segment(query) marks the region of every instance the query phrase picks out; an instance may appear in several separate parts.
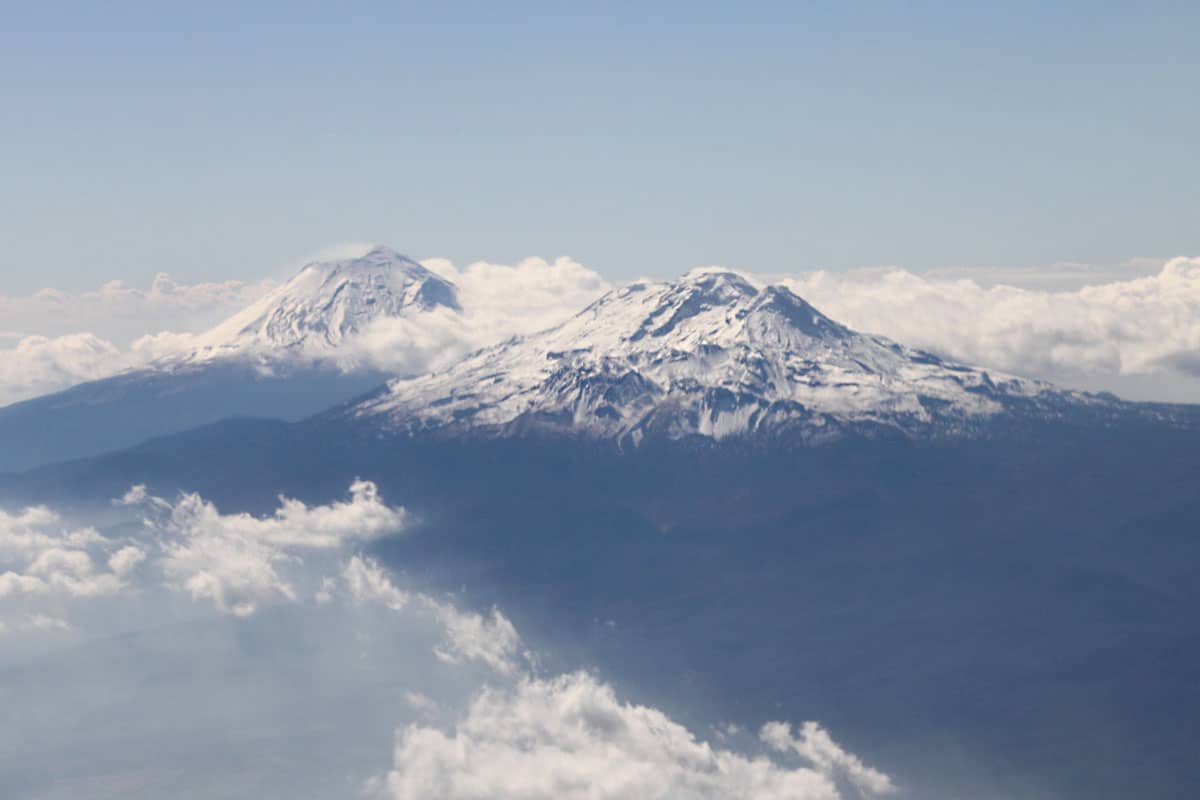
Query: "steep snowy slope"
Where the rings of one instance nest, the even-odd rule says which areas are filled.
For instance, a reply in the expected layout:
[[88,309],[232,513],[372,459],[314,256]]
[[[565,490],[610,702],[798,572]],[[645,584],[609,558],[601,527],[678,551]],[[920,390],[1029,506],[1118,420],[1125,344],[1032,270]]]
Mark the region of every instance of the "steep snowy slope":
[[861,335],[831,320],[782,286],[759,287],[734,272],[696,269],[675,283],[637,283],[611,292],[567,322],[546,332],[507,341],[436,374],[394,381],[376,395],[340,413],[399,432],[481,430],[498,433],[534,427],[577,431],[596,437],[638,440],[655,431],[674,438],[690,435],[714,437],[795,426],[807,437],[820,437],[849,424],[871,424],[908,431],[963,431],[1018,405],[1047,412],[1062,404],[1096,404],[1108,401],[1093,396],[1059,391],[1050,385],[955,364],[880,337]]
[[192,362],[232,356],[252,356],[280,360],[296,358],[320,359],[334,356],[339,348],[381,318],[413,317],[439,309],[461,313],[456,287],[419,264],[389,248],[377,246],[359,258],[309,264],[289,282],[196,339],[196,349],[172,361]]

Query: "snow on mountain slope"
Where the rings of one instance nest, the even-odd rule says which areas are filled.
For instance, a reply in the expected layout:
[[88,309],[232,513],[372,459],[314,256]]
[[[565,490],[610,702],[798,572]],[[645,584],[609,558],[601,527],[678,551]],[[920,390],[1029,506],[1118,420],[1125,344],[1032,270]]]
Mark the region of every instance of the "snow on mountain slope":
[[862,335],[832,321],[783,286],[759,286],[733,272],[702,268],[670,283],[637,283],[610,292],[566,322],[542,333],[512,339],[477,353],[442,372],[393,382],[374,396],[339,413],[398,432],[482,430],[500,434],[532,427],[565,430],[635,443],[654,431],[672,438],[694,435],[716,438],[797,425],[809,439],[831,434],[845,424],[869,423],[910,431],[929,428],[964,430],[1005,411],[1011,404],[1098,403],[1098,397],[1058,391],[1049,385],[948,362],[881,337]]
[[455,285],[388,247],[377,246],[359,258],[309,264],[289,282],[223,323],[194,339],[195,348],[174,360],[199,361],[233,355],[247,355],[279,358],[298,357],[317,360],[329,357],[380,319],[423,316],[440,311],[457,315],[461,310]]

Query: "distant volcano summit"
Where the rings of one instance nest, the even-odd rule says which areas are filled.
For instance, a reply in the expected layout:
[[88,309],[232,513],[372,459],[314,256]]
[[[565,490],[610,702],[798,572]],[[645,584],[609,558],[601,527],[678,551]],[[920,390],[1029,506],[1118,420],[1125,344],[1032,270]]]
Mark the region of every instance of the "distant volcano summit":
[[358,355],[353,341],[378,321],[403,320],[419,332],[434,315],[443,328],[456,325],[462,315],[455,285],[389,248],[376,247],[358,258],[310,263],[285,284],[211,330],[186,340],[188,348],[158,359],[145,366],[0,409],[0,472],[127,447],[148,439],[233,416],[299,420],[375,388],[396,372],[384,373]]
[[317,358],[331,354],[380,318],[412,317],[441,308],[454,313],[461,312],[456,285],[388,247],[376,246],[361,257],[308,264],[290,281],[198,338],[195,350],[183,357],[183,361],[246,354],[284,357],[297,354]]

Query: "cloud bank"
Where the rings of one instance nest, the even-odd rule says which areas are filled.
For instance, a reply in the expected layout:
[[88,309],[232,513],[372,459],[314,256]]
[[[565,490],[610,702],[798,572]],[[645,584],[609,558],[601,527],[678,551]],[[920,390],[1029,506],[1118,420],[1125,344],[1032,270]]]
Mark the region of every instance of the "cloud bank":
[[31,336],[20,338],[12,348],[0,349],[0,405],[51,392],[82,382],[102,378],[119,371],[134,363],[130,354],[124,352],[114,344],[91,333],[79,333],[59,337]]
[[268,516],[225,514],[197,494],[162,499],[137,486],[116,502],[105,526],[75,525],[45,506],[0,514],[0,620],[0,702],[20,724],[0,726],[0,783],[12,798],[284,796],[306,798],[494,798],[498,800],[622,800],[756,797],[765,800],[832,800],[888,794],[892,781],[845,751],[815,722],[799,728],[772,721],[742,750],[706,742],[656,708],[623,702],[617,689],[586,670],[544,675],[513,624],[497,609],[482,613],[404,586],[362,548],[380,537],[405,533],[407,514],[385,503],[372,483],[358,480],[344,499],[312,507],[287,498]]
[[[459,800],[487,797],[499,800],[720,800],[731,798],[754,798],[764,800],[836,800],[842,796],[834,780],[845,773],[860,793],[873,796],[893,791],[889,778],[866,768],[842,750],[814,723],[806,723],[803,735],[820,739],[819,749],[806,746],[795,750],[809,765],[786,767],[764,756],[754,757],[710,746],[657,709],[621,702],[613,688],[582,671],[549,678],[525,677],[511,687],[482,689],[450,731],[415,722],[398,733],[392,770],[368,784],[370,796],[384,800],[415,800],[432,797]],[[771,730],[786,725],[772,722]]]
[[[59,603],[31,603],[30,599],[91,598],[114,594],[128,588],[127,580],[146,554],[140,546],[103,536],[93,528],[68,526],[54,511],[44,507],[33,507],[16,514],[0,511],[0,630],[39,630],[68,628],[69,623],[55,615]],[[18,609],[19,615],[11,619],[6,606]]]
[[[896,269],[863,270],[844,274],[821,272],[781,277],[781,281],[831,317],[861,331],[876,333],[968,363],[1087,388],[1105,388],[1146,398],[1200,400],[1200,392],[1190,379],[1199,376],[1200,350],[1200,258],[1174,258],[1150,276],[1054,291],[999,285],[987,286],[969,278],[937,279]],[[1137,391],[1140,378],[1150,390]]]
[[[186,344],[189,332],[202,329],[267,294],[276,284],[268,280],[252,283],[233,281],[181,285],[165,273],[159,273],[147,289],[134,288],[114,280],[93,291],[74,293],[48,288],[27,296],[0,296],[0,406],[139,367]],[[156,333],[177,330],[178,334]]]

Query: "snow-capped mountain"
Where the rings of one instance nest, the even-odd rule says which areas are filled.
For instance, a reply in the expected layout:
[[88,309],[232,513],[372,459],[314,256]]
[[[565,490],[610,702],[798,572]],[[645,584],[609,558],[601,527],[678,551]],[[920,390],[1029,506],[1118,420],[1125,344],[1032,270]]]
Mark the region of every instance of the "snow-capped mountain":
[[269,359],[307,358],[317,360],[334,356],[346,343],[379,319],[417,316],[437,310],[461,313],[457,289],[454,284],[388,247],[377,246],[360,257],[308,264],[298,275],[257,302],[195,339],[195,348],[170,360],[183,362],[249,355]]
[[[142,367],[0,409],[0,470],[15,470],[130,446],[151,438],[237,415],[297,421],[378,386],[392,374],[355,348],[357,338],[378,322],[408,322],[417,333],[433,324],[454,330],[461,317],[456,286],[389,248],[377,247],[358,258],[308,264],[289,282],[206,333],[183,339],[188,346]],[[422,352],[410,360],[415,368],[423,368]],[[399,370],[404,361],[386,365]]]
[[672,283],[640,282],[612,291],[563,324],[539,334],[511,339],[435,374],[392,381],[383,391],[340,413],[399,432],[483,430],[498,433],[532,428],[565,430],[637,443],[648,433],[659,432],[673,438],[695,435],[717,438],[796,426],[808,438],[825,436],[846,424],[875,424],[905,430],[966,430],[1019,404],[1023,408],[1104,401],[1093,396],[1060,391],[1047,384],[953,363],[880,337],[861,334],[840,325],[782,286],[760,286],[733,272],[701,268]]

